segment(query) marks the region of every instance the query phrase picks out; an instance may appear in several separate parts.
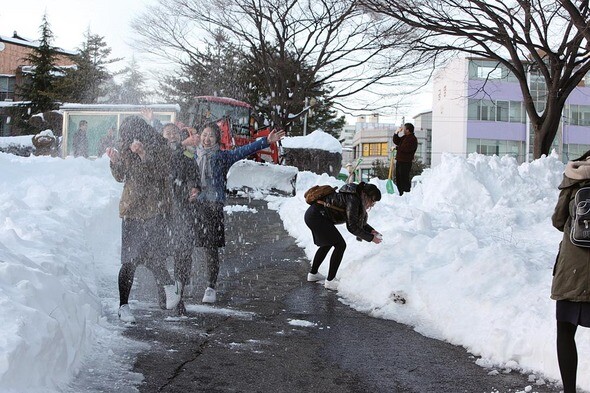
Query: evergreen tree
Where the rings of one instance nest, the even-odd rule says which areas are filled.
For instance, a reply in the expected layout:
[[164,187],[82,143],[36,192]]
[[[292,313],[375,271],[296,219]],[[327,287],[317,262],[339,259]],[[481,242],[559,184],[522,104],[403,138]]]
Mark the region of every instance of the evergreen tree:
[[112,75],[108,70],[107,66],[121,60],[121,58],[109,59],[112,50],[107,45],[102,36],[88,32],[85,35],[85,40],[74,59],[76,63],[76,69],[71,69],[66,72],[66,75],[57,82],[57,91],[62,101],[85,103],[97,103],[100,97],[106,96],[106,82],[111,79]]
[[[193,55],[188,62],[182,64],[176,75],[164,77],[160,84],[160,88],[167,100],[180,103],[181,113],[186,116],[192,99],[196,96],[223,96],[249,102],[246,92],[249,81],[243,76],[244,56],[240,49],[229,42],[223,34],[214,34],[212,43],[208,44],[204,50]],[[181,121],[188,121],[188,118],[181,118]]]
[[107,102],[118,104],[128,104],[137,105],[146,104],[150,95],[146,90],[145,85],[145,77],[140,71],[137,62],[133,56],[129,64],[120,74],[123,79],[122,83],[119,86],[114,80],[110,80],[107,86],[108,91]]
[[27,80],[20,89],[19,93],[26,101],[30,101],[30,114],[41,113],[56,108],[54,84],[59,71],[55,66],[58,54],[56,48],[52,46],[54,36],[52,32],[46,15],[44,15],[40,26],[41,34],[39,45],[32,50],[24,60],[31,65],[31,72],[27,76]]

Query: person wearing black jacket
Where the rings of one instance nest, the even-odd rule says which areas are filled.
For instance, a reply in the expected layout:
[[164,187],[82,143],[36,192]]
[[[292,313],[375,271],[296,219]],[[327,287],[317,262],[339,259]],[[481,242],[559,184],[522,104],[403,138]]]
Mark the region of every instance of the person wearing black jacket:
[[317,201],[308,208],[305,214],[305,222],[312,232],[314,242],[319,248],[314,257],[310,271],[306,280],[312,282],[324,280],[324,276],[317,272],[320,266],[332,247],[334,247],[330,260],[329,272],[324,284],[327,289],[337,290],[337,284],[334,280],[346,249],[346,242],[335,225],[346,223],[347,230],[358,238],[359,242],[363,240],[379,244],[382,239],[381,234],[371,227],[367,222],[368,216],[367,212],[375,203],[381,199],[381,193],[375,185],[362,182],[358,184],[350,183],[342,186],[339,191],[331,194]]
[[396,184],[400,197],[405,192],[409,192],[411,187],[410,173],[416,150],[418,146],[417,138],[414,134],[414,125],[411,123],[405,123],[393,136],[393,142],[396,146],[397,153],[396,156],[396,163],[395,174]]
[[196,216],[195,199],[198,194],[200,181],[198,168],[194,153],[187,146],[196,145],[195,136],[191,136],[188,131],[179,129],[175,124],[168,124],[163,127],[162,134],[168,140],[168,144],[171,150],[170,180],[172,197],[172,213],[169,219],[170,251],[174,259],[174,269],[175,285],[164,286],[168,299],[174,299],[165,306],[169,309],[176,308],[179,315],[183,315],[187,312],[181,297],[189,281],[192,265],[192,255],[195,245],[194,240],[195,236],[194,231]]

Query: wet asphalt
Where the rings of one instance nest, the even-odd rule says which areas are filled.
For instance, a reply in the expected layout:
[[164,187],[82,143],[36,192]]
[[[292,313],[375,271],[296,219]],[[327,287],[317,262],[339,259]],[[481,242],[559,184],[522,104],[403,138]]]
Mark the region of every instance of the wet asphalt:
[[[136,312],[138,325],[124,329],[125,336],[148,344],[149,348],[139,354],[132,370],[143,375],[145,380],[138,387],[140,392],[418,392],[454,393],[515,392],[560,392],[554,381],[539,385],[526,374],[508,370],[482,368],[475,363],[477,358],[460,347],[422,336],[408,326],[387,320],[376,319],[351,309],[340,301],[336,293],[325,289],[319,284],[305,282],[309,262],[304,253],[284,230],[278,214],[266,208],[266,201],[230,198],[228,204],[245,205],[257,211],[226,214],[226,245],[218,285],[218,302],[213,306],[204,306],[200,302],[205,286],[205,274],[198,252],[193,266],[194,286],[189,290],[195,295],[187,299],[188,317],[177,319],[173,311],[162,311],[154,307],[144,312]],[[154,290],[145,278],[131,294],[139,299],[143,297],[155,298]]]

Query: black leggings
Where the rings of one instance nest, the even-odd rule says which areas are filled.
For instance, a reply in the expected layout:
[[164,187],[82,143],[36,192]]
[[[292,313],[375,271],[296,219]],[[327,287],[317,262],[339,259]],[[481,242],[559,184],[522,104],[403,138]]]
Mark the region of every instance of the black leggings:
[[[334,249],[330,259],[330,263],[329,270],[327,278],[330,281],[334,279],[336,275],[344,254],[346,247],[345,241],[341,237],[341,240],[333,245]],[[320,246],[315,255],[312,263],[311,272],[312,274],[316,274],[320,266],[330,250],[333,246]]]
[[575,339],[575,334],[578,326],[568,322],[557,321],[557,353],[560,372],[564,388],[564,393],[576,393],[576,378],[578,361],[578,357]]
[[220,268],[219,248],[215,246],[211,247],[204,247],[204,256],[208,272],[208,287],[215,288],[217,281]]
[[[134,276],[137,266],[135,263],[128,262],[122,264],[119,272],[118,281],[120,300],[120,306],[128,303],[129,298],[134,278]],[[171,284],[172,282],[169,273],[166,269],[163,264],[145,264],[146,268],[152,272],[159,292],[159,296],[162,296],[163,289],[163,285]]]

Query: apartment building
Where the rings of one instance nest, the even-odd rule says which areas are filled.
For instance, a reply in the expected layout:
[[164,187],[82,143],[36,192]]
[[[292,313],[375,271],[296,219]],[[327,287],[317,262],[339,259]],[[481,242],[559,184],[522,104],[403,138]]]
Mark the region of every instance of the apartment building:
[[[34,71],[26,60],[26,58],[38,44],[38,41],[30,40],[20,37],[15,30],[12,37],[0,36],[0,136],[10,135],[10,124],[8,112],[12,102],[16,102],[22,99],[18,94],[20,86],[26,81],[27,75]],[[75,65],[71,58],[76,52],[57,49],[58,55],[56,61],[56,65],[64,67]]]
[[[533,137],[524,107],[522,94],[517,80],[506,67],[493,60],[467,57],[453,60],[435,76],[433,83],[432,131],[432,166],[440,163],[442,152],[465,155],[475,152],[488,155],[511,155],[520,163],[532,158]],[[590,148],[590,88],[582,85],[574,90],[567,100],[554,146],[564,162],[580,155]],[[538,109],[542,111],[546,93],[546,88],[541,76],[532,71],[529,77],[529,85]]]

